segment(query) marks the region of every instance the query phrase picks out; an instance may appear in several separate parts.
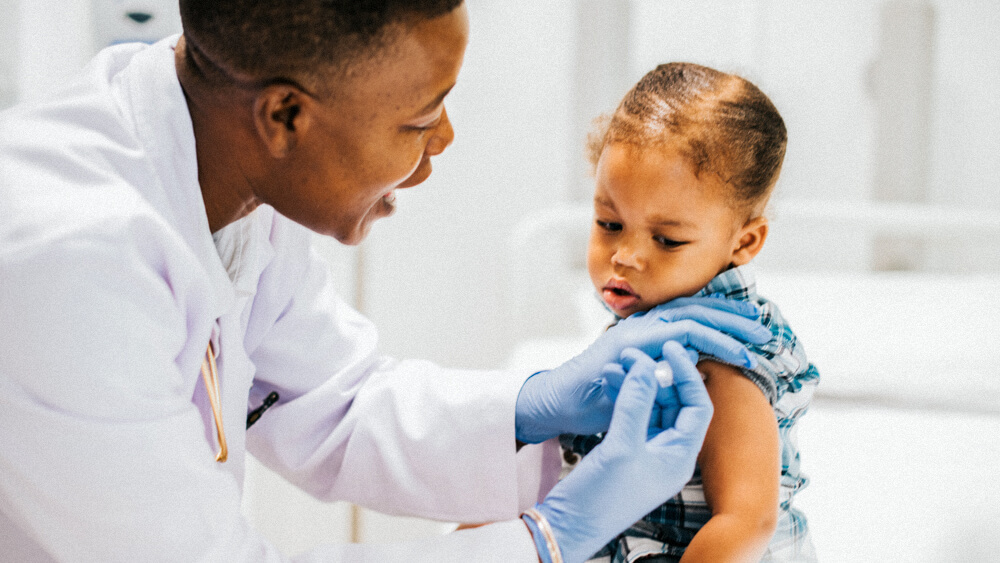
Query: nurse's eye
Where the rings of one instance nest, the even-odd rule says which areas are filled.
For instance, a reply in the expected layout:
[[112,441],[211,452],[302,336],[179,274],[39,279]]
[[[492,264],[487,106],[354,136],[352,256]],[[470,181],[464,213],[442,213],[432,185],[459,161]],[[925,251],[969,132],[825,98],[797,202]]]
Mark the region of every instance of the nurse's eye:
[[437,123],[425,126],[408,126],[404,129],[410,132],[415,132],[422,133],[433,130],[437,127]]
[[440,115],[432,121],[428,123],[420,125],[409,125],[402,127],[405,131],[421,133],[427,132],[436,129],[440,125],[442,116]]
[[620,223],[612,222],[608,221],[596,220],[596,225],[603,230],[609,232],[618,232],[622,230],[622,226]]
[[688,241],[679,241],[671,239],[666,237],[660,236],[654,236],[653,239],[657,244],[665,248],[670,249],[674,249],[682,246],[688,244]]

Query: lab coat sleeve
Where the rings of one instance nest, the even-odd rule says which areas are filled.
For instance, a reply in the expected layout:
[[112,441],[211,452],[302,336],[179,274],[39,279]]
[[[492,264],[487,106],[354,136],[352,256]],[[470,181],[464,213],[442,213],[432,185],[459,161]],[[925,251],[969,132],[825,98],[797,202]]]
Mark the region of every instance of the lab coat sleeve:
[[[240,513],[240,483],[215,460],[201,415],[190,399],[198,374],[179,374],[173,359],[184,346],[184,308],[204,305],[177,299],[179,295],[199,295],[181,286],[198,280],[171,275],[170,258],[157,254],[156,234],[134,226],[110,225],[106,240],[103,236],[71,237],[24,250],[0,253],[0,384],[0,527],[5,541],[42,560],[107,561],[282,561],[284,556],[249,526]],[[534,561],[531,537],[517,520],[410,545],[418,552],[406,552],[406,546],[325,546],[303,557],[310,561],[384,561],[383,556],[408,561],[457,561],[473,554],[477,560]],[[117,233],[126,232],[126,244]]]
[[[265,464],[313,495],[326,500],[346,500],[390,514],[412,515],[448,521],[485,522],[516,518],[520,511],[544,497],[558,474],[558,447],[554,442],[515,454],[514,403],[527,373],[446,369],[426,361],[399,361],[378,355],[376,332],[369,321],[344,304],[331,288],[325,262],[314,256],[294,296],[251,356],[257,368],[255,396],[277,389],[283,399],[248,430],[247,448]],[[261,278],[261,295],[276,290],[277,279]],[[281,280],[294,279],[276,258],[273,271],[286,271]]]

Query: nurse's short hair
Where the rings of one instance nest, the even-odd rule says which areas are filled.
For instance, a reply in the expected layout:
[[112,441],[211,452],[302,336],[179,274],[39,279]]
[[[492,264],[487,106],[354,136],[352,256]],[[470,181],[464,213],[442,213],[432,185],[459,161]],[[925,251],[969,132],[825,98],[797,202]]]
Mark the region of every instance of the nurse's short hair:
[[220,69],[264,82],[287,78],[299,80],[305,77],[335,76],[360,63],[375,59],[408,25],[446,14],[462,4],[463,0],[180,0],[180,10],[184,31],[190,48],[195,48]]

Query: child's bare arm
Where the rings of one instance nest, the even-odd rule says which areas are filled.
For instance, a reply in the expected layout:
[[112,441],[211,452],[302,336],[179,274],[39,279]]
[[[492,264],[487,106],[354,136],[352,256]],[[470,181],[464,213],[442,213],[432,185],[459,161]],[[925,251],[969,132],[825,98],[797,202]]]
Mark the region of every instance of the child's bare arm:
[[706,376],[706,382],[715,410],[699,460],[706,499],[712,511],[712,518],[696,535],[688,547],[681,561],[685,563],[701,562],[758,562],[774,532],[777,518],[780,469],[779,439],[776,418],[767,399],[758,387],[733,367],[705,360],[697,366]]

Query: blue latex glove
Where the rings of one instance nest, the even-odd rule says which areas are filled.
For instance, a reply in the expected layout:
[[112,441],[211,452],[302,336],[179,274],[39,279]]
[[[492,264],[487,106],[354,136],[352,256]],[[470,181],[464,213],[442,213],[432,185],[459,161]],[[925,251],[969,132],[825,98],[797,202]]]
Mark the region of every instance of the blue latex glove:
[[[681,407],[673,380],[672,370],[668,363],[660,362],[654,372],[660,385],[654,405],[650,422],[650,436],[657,431],[671,427]],[[623,362],[607,364],[601,372],[606,382],[606,391],[609,397],[614,401],[626,376],[625,365],[631,366],[634,361],[629,359],[635,351],[627,348],[623,353]],[[699,355],[697,351],[683,347],[675,341],[668,341],[664,346],[663,356],[667,354],[666,350],[671,347],[682,350],[686,353],[691,363],[696,365],[699,360]]]
[[686,347],[718,358],[726,363],[753,367],[755,359],[738,340],[763,344],[772,338],[770,332],[757,321],[761,312],[751,303],[714,297],[693,297],[678,299],[620,321],[604,333],[585,351],[556,369],[535,374],[523,384],[516,403],[516,439],[526,443],[538,443],[564,433],[589,434],[607,431],[615,398],[625,372],[615,379],[606,379],[603,369],[618,362],[621,351],[628,347],[637,348],[653,358],[660,357],[663,344],[668,341],[676,341]]
[[[593,449],[566,478],[559,482],[536,509],[547,519],[566,562],[583,562],[619,533],[676,494],[690,479],[713,412],[712,405],[699,373],[687,352],[677,343],[667,343],[663,351],[663,360],[658,363],[636,349],[622,352],[622,361],[628,372],[615,405],[610,427],[602,442]],[[678,404],[673,420],[651,420],[658,397],[663,396],[654,371],[658,368],[672,370]],[[671,405],[662,405],[661,413],[670,410]]]

